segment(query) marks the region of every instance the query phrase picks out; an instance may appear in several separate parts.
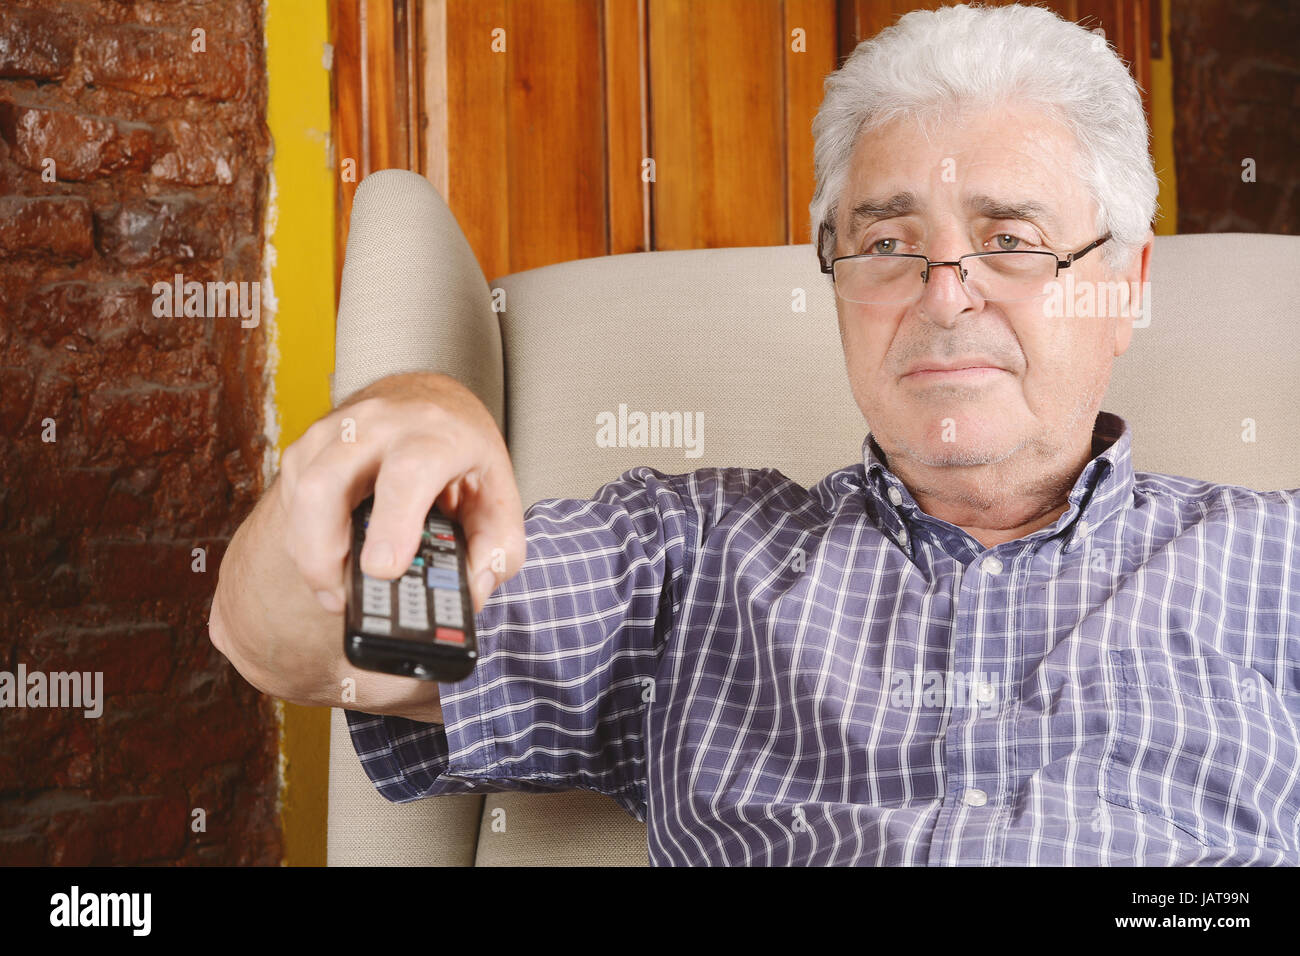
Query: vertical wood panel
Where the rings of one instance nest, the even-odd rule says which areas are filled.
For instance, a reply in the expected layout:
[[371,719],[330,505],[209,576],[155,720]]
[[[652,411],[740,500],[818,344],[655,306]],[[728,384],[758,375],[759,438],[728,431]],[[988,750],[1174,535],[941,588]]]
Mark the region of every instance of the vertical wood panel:
[[1127,5],[1128,11],[1132,18],[1131,27],[1133,57],[1132,68],[1140,89],[1144,112],[1150,122],[1152,111],[1152,62],[1150,29],[1151,21],[1149,9],[1153,0],[1141,0]]
[[[814,188],[813,139],[811,126],[824,94],[824,78],[836,68],[836,12],[834,0],[785,0],[783,42],[785,69],[786,108],[784,137],[786,157],[787,243],[809,242],[809,206]],[[806,52],[792,52],[792,30],[802,28],[805,34]]]
[[[508,5],[510,46],[507,58],[508,172],[509,270],[515,272],[556,262],[601,255],[606,253],[604,95],[601,72],[602,41],[600,34],[601,0],[514,0]],[[477,154],[480,148],[466,143]]]
[[[361,175],[361,158],[365,119],[361,104],[362,77],[361,58],[361,34],[359,10],[356,4],[330,3],[330,40],[333,50],[333,64],[331,80],[332,132],[334,175],[336,186],[335,288],[336,300],[350,222],[350,213],[353,197]],[[344,181],[341,174],[342,164],[350,159],[356,164],[356,181]]]
[[651,250],[650,185],[642,179],[642,161],[651,155],[645,0],[605,0],[603,9],[604,27],[604,70],[608,198],[608,254]]
[[363,167],[365,174],[384,168],[405,168],[408,164],[406,106],[405,38],[399,34],[398,27],[406,18],[395,16],[394,9],[402,0],[362,0],[363,108],[368,120],[367,124]]
[[420,11],[421,33],[419,46],[421,63],[419,141],[418,168],[430,181],[444,198],[448,197],[449,159],[447,84],[447,17],[446,0],[423,0]]
[[[568,259],[653,248],[667,249],[805,242],[813,180],[811,123],[822,100],[824,78],[861,38],[878,32],[912,9],[938,7],[938,0],[331,0],[335,49],[336,155],[356,159],[359,177],[389,165],[420,169],[446,197],[489,278]],[[1100,25],[1131,66],[1145,97],[1150,81],[1150,0],[1044,0],[1044,5],[1089,27]],[[339,183],[340,248],[346,233],[354,183]],[[804,28],[807,52],[795,53],[789,43],[794,27]],[[492,52],[492,28],[506,29],[506,53]],[[654,159],[656,182],[641,182],[641,162]]]
[[649,0],[651,110],[656,181],[652,189],[656,249],[783,244],[788,233],[784,181],[783,19],[779,0],[712,0],[704,4],[683,0]]
[[[511,41],[505,0],[447,0],[448,193],[444,196],[475,252],[488,280],[509,273],[509,245],[507,153],[510,147],[506,109],[507,60]],[[507,29],[507,53],[492,53],[492,29]]]

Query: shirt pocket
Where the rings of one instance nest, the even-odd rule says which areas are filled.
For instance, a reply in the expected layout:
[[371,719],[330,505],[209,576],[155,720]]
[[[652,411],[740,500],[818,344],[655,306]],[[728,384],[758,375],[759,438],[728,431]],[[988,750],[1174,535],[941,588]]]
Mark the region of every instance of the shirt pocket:
[[1101,758],[1099,778],[1100,797],[1108,803],[1163,818],[1208,847],[1261,846],[1293,853],[1300,819],[1300,742],[1296,721],[1273,686],[1260,674],[1221,657],[1175,658],[1158,649],[1132,648],[1109,651],[1116,692],[1116,718]]

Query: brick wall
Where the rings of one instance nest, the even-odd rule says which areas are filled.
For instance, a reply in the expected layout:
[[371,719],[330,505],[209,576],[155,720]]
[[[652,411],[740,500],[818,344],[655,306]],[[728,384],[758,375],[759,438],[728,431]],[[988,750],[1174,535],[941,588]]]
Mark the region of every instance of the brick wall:
[[[1174,143],[1177,171],[1179,233],[1238,232],[1300,233],[1300,127],[1295,120],[1300,107],[1300,5],[1293,3],[1176,0],[1171,4],[1170,43],[1173,60],[1175,117]],[[1255,160],[1255,182],[1242,182],[1243,159]]]
[[[281,848],[276,805],[277,743],[273,708],[209,646],[205,620],[224,544],[261,491],[264,331],[233,318],[156,316],[153,285],[181,273],[187,281],[259,282],[269,154],[260,1],[0,0],[0,462],[0,670],[102,672],[104,702],[98,719],[72,708],[0,708],[0,864],[279,863]],[[206,549],[206,572],[193,571],[193,548]],[[196,808],[203,810],[205,829],[196,833]]]

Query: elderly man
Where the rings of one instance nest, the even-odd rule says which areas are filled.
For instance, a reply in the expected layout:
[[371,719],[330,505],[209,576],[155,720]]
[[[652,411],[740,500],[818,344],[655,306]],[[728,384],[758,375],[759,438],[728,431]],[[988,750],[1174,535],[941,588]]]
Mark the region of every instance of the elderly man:
[[[230,545],[213,606],[211,640],[263,691],[307,704],[336,705],[340,679],[354,676],[365,712],[348,712],[354,743],[369,776],[389,800],[491,790],[595,789],[647,824],[653,864],[1300,864],[1300,497],[1133,471],[1128,427],[1099,408],[1113,362],[1129,346],[1136,296],[1125,309],[1052,309],[1066,277],[1074,289],[1141,288],[1148,278],[1156,188],[1139,94],[1123,64],[1095,35],[1038,7],[954,8],[912,13],[859,48],[830,79],[814,128],[818,187],[811,206],[818,254],[834,286],[849,381],[870,429],[861,460],[805,489],[774,470],[709,468],[678,476],[638,467],[603,487],[591,501],[545,500],[523,514],[504,445],[486,408],[444,375],[407,374],[376,382],[286,450],[280,476]],[[423,516],[435,500],[466,525],[483,655],[470,679],[444,686],[354,670],[342,657],[339,636],[350,511],[373,487],[376,503],[361,560],[369,575],[397,577],[415,554]],[[357,442],[340,442],[340,415],[354,419]]]

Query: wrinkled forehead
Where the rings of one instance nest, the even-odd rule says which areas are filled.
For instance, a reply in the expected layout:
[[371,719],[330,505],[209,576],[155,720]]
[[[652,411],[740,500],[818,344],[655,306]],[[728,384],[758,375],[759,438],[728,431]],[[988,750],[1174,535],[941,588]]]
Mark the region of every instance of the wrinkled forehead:
[[1093,203],[1079,174],[1077,142],[1070,130],[1050,113],[1033,106],[1008,106],[920,120],[905,118],[860,133],[855,142],[846,183],[836,214],[836,230],[851,241],[875,221],[908,216],[930,221],[952,216],[966,222],[1018,219],[1032,222],[1051,238],[1059,239],[1092,227]]

